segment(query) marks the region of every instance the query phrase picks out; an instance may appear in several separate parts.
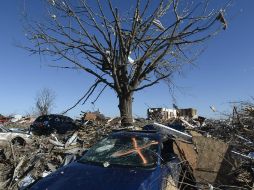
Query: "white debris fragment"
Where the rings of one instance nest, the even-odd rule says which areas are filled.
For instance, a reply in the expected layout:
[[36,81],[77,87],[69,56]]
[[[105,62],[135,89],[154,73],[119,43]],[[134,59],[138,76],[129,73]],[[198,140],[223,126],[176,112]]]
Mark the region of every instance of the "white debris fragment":
[[53,14],[50,16],[55,20],[56,20],[56,16],[57,15]]
[[104,162],[103,165],[105,167],[107,167],[111,164],[108,162]]
[[51,172],[47,171],[44,171],[42,175],[42,177],[44,177],[48,176]]
[[134,61],[129,55],[128,58],[129,63],[133,64],[134,62]]
[[19,188],[21,188],[21,189],[26,187],[35,181],[33,177],[31,175],[27,175],[27,176],[23,178],[24,179],[20,181],[19,184]]
[[75,132],[67,141],[65,144],[65,148],[66,148],[71,145],[74,144],[72,145],[76,144],[77,136],[78,136],[78,132]]
[[162,31],[166,30],[165,29],[161,22],[159,21],[161,20],[155,19],[151,22],[157,27],[159,28],[157,29],[160,29]]
[[210,106],[210,109],[214,112],[216,112],[216,108],[214,106]]
[[179,118],[186,126],[192,128],[196,128],[196,126],[192,125],[188,122],[182,118]]
[[155,122],[154,124],[155,126],[160,128],[164,134],[173,135],[173,136],[182,138],[188,141],[190,141],[192,138],[192,136],[188,134],[177,130],[167,126],[160,124]]
[[50,2],[54,7],[55,3],[55,0],[50,0]]

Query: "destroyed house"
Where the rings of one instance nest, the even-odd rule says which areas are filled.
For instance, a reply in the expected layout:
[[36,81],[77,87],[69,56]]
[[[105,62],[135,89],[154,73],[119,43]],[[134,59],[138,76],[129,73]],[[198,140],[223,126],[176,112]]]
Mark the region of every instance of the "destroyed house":
[[177,116],[176,111],[177,110],[165,108],[149,108],[147,111],[147,116],[149,120],[167,120],[171,118],[175,118]]
[[196,117],[197,115],[197,110],[193,108],[187,108],[183,109],[178,109],[177,111],[177,115],[181,117],[190,118]]

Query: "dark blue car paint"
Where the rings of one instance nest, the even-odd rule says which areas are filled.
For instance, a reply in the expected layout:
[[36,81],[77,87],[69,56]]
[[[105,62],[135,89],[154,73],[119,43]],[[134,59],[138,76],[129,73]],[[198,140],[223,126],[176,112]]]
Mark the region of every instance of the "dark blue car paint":
[[110,167],[104,168],[106,167],[100,166],[87,164],[76,162],[71,164],[58,170],[57,172],[53,173],[42,180],[36,183],[30,190],[54,190],[73,189],[77,190],[81,189],[90,190],[151,190],[157,190],[161,189],[162,179],[162,168],[158,166],[158,167],[152,169],[134,168]]
[[[66,189],[85,190],[159,190],[163,189],[164,181],[165,177],[170,174],[170,169],[165,165],[161,164],[159,156],[157,164],[154,168],[139,168],[109,165],[108,167],[104,167],[101,165],[96,165],[92,163],[88,163],[74,162],[66,166],[61,168],[55,172],[39,181],[30,188],[32,190],[62,190]],[[160,135],[155,133],[151,134],[147,133],[132,133],[131,135],[144,136],[151,136],[159,141],[161,140]],[[126,132],[118,132],[111,135],[121,136],[130,135]],[[158,155],[162,151],[159,149]]]

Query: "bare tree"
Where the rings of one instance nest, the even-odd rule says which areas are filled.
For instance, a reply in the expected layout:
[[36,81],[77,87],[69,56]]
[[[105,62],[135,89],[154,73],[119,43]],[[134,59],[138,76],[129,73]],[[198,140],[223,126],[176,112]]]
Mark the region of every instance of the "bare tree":
[[38,115],[45,115],[49,114],[54,104],[55,97],[55,93],[51,90],[47,88],[44,88],[38,93],[35,99],[35,104]]
[[70,66],[60,65],[53,67],[77,69],[80,69],[92,75],[96,78],[95,82],[77,103],[77,104],[83,100],[87,100],[97,87],[103,84],[103,90],[108,87],[115,91],[119,100],[119,108],[123,125],[132,125],[132,102],[134,93],[156,84],[161,80],[165,80],[170,84],[173,74],[179,71],[187,63],[191,63],[198,54],[198,48],[203,42],[217,34],[222,29],[226,29],[227,25],[226,20],[224,16],[227,5],[217,10],[210,5],[209,0],[199,1],[177,0],[161,0],[157,1],[145,0],[135,0],[134,8],[124,8],[129,11],[124,12],[115,7],[110,0],[103,1],[99,0],[92,1],[82,0],[69,1],[67,0],[51,0],[45,1],[48,15],[46,21],[41,21],[27,22],[26,33],[27,38],[35,44],[31,47],[25,47],[33,54],[47,55],[52,56],[58,60],[66,60],[73,65]]

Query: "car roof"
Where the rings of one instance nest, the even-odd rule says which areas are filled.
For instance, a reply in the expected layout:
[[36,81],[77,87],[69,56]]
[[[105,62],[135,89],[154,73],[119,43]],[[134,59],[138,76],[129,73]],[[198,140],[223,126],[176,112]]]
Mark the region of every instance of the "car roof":
[[132,136],[139,137],[147,137],[155,140],[159,140],[161,139],[161,135],[156,131],[152,130],[154,131],[142,130],[121,130],[119,131],[115,131],[109,136],[118,137],[124,136],[127,137],[125,136],[134,137]]
[[53,117],[57,117],[64,118],[68,118],[73,119],[71,117],[59,114],[50,114],[46,115],[42,115],[37,118],[41,118],[44,117],[42,118]]

